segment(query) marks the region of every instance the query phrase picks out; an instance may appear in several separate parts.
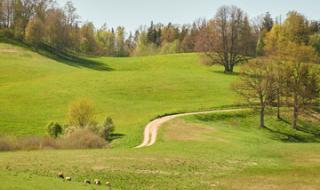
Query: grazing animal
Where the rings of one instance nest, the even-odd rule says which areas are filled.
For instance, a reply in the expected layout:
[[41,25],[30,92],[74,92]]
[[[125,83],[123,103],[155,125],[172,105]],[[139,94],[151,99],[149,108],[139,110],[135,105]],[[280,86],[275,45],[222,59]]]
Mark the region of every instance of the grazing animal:
[[110,190],[111,188],[111,183],[107,181],[105,184]]
[[65,177],[66,182],[67,181],[71,181],[73,179],[70,177]]
[[85,179],[84,182],[86,184],[91,184],[91,181],[89,179]]
[[101,181],[99,179],[95,179],[94,182],[96,185],[101,185]]
[[59,172],[58,175],[58,177],[64,179],[64,174],[61,172]]

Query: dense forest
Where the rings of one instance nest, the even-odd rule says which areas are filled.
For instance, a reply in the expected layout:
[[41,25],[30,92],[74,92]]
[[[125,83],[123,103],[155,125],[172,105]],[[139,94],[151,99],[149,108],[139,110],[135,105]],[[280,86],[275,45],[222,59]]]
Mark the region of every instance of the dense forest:
[[[179,25],[170,23],[166,24],[152,22],[147,26],[141,26],[133,33],[128,33],[122,25],[115,28],[109,28],[106,24],[98,28],[91,22],[82,22],[72,2],[68,2],[62,7],[52,0],[0,0],[0,26],[1,36],[7,38],[11,38],[22,41],[36,48],[43,46],[48,46],[54,49],[91,55],[115,56],[119,57],[186,52],[218,52],[222,49],[228,48],[244,56],[250,56],[263,55],[265,51],[266,41],[271,40],[274,36],[279,34],[281,25],[287,25],[287,29],[288,35],[306,44],[311,45],[319,52],[320,50],[320,21],[308,21],[304,16],[297,12],[288,12],[287,19],[283,24],[280,19],[273,19],[269,13],[253,18],[249,18],[247,14],[242,10],[236,7],[223,7],[218,10],[214,18],[209,20],[203,19],[199,19],[190,24]],[[238,61],[243,61],[240,57]]]

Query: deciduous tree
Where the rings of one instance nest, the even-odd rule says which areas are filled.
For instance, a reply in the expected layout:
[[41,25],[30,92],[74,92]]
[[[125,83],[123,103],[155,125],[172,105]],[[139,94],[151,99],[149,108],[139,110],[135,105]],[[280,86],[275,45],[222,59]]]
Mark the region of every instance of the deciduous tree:
[[247,64],[242,67],[241,72],[240,81],[233,84],[233,89],[234,89],[252,105],[256,105],[258,102],[260,113],[260,127],[263,128],[265,127],[264,121],[265,113],[266,106],[271,104],[275,97],[276,89],[275,80],[273,74],[272,75],[273,70],[272,65],[268,64],[265,60],[253,60]]
[[249,44],[241,43],[241,40],[245,40],[245,38],[241,38],[241,34],[245,21],[245,13],[240,9],[234,6],[229,7],[224,5],[223,7],[219,8],[216,15],[214,19],[209,26],[212,27],[210,36],[211,40],[208,40],[209,45],[207,45],[210,50],[205,53],[213,60],[213,63],[217,63],[223,65],[225,69],[225,73],[232,73],[235,65],[244,62],[248,60],[245,54],[246,49],[243,45],[247,46]]
[[44,24],[41,19],[37,17],[33,17],[29,22],[26,28],[25,36],[25,40],[30,44],[36,47],[38,47],[42,42],[43,38],[45,34],[45,28]]

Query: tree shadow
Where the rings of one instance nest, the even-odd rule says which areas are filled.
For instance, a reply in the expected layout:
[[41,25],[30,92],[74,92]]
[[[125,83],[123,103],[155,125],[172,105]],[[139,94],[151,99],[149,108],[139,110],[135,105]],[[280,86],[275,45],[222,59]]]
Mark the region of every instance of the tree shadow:
[[61,51],[54,48],[50,46],[42,44],[40,49],[34,50],[41,55],[68,65],[71,66],[80,68],[81,67],[82,67],[99,71],[112,71],[113,69],[103,63],[78,56],[71,53],[67,51]]
[[227,75],[233,76],[237,76],[241,74],[239,72],[235,72],[235,71],[232,73],[225,73],[225,72],[221,70],[217,71],[216,70],[212,71],[213,73]]
[[[314,127],[310,126],[312,127],[306,127],[309,126],[304,123],[303,123],[297,126],[295,130],[309,134],[314,135],[316,137],[320,137],[320,128],[318,129]],[[287,124],[291,124],[292,123],[287,120],[283,118],[280,118],[280,122],[281,121]],[[311,114],[307,116],[312,117],[313,117]],[[313,118],[315,119],[319,119],[316,117]]]
[[[300,131],[309,134],[308,136],[305,136],[297,134],[293,134],[288,132],[277,130],[275,130],[266,126],[265,127],[264,129],[274,134],[280,135],[281,137],[277,137],[278,141],[279,139],[284,142],[295,143],[309,143],[320,142],[320,140],[315,133],[310,133],[310,131]],[[312,136],[312,137],[310,136],[311,134]],[[301,130],[296,130],[299,131]]]
[[198,120],[204,122],[210,122],[222,120],[227,120],[239,118],[243,118],[247,117],[249,113],[236,112],[232,114],[220,113],[208,114],[200,115],[196,115],[192,116],[194,117]]
[[105,64],[97,61],[96,61],[81,57],[68,51],[64,50],[63,51],[52,47],[46,44],[42,44],[37,48],[34,47],[27,44],[22,41],[17,40],[0,36],[0,42],[10,44],[24,48],[28,49],[37,53],[50,59],[52,59],[64,64],[75,67],[80,68],[82,67],[99,71],[111,71],[114,70]]
[[110,141],[111,142],[117,139],[120,139],[126,136],[125,134],[116,133],[112,133],[114,134],[111,134],[109,139]]

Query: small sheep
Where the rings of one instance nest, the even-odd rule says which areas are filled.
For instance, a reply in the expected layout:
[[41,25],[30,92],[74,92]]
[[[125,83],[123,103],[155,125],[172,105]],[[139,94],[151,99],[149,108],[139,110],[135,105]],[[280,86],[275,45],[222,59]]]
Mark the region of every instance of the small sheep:
[[111,188],[111,183],[107,181],[105,184],[110,190]]
[[58,175],[58,177],[64,179],[64,174],[61,172],[59,172]]
[[101,185],[101,181],[99,179],[95,179],[94,182],[96,185]]
[[73,179],[70,177],[65,177],[66,182],[67,181],[71,181]]
[[91,181],[89,179],[85,179],[84,182],[86,184],[91,184]]

